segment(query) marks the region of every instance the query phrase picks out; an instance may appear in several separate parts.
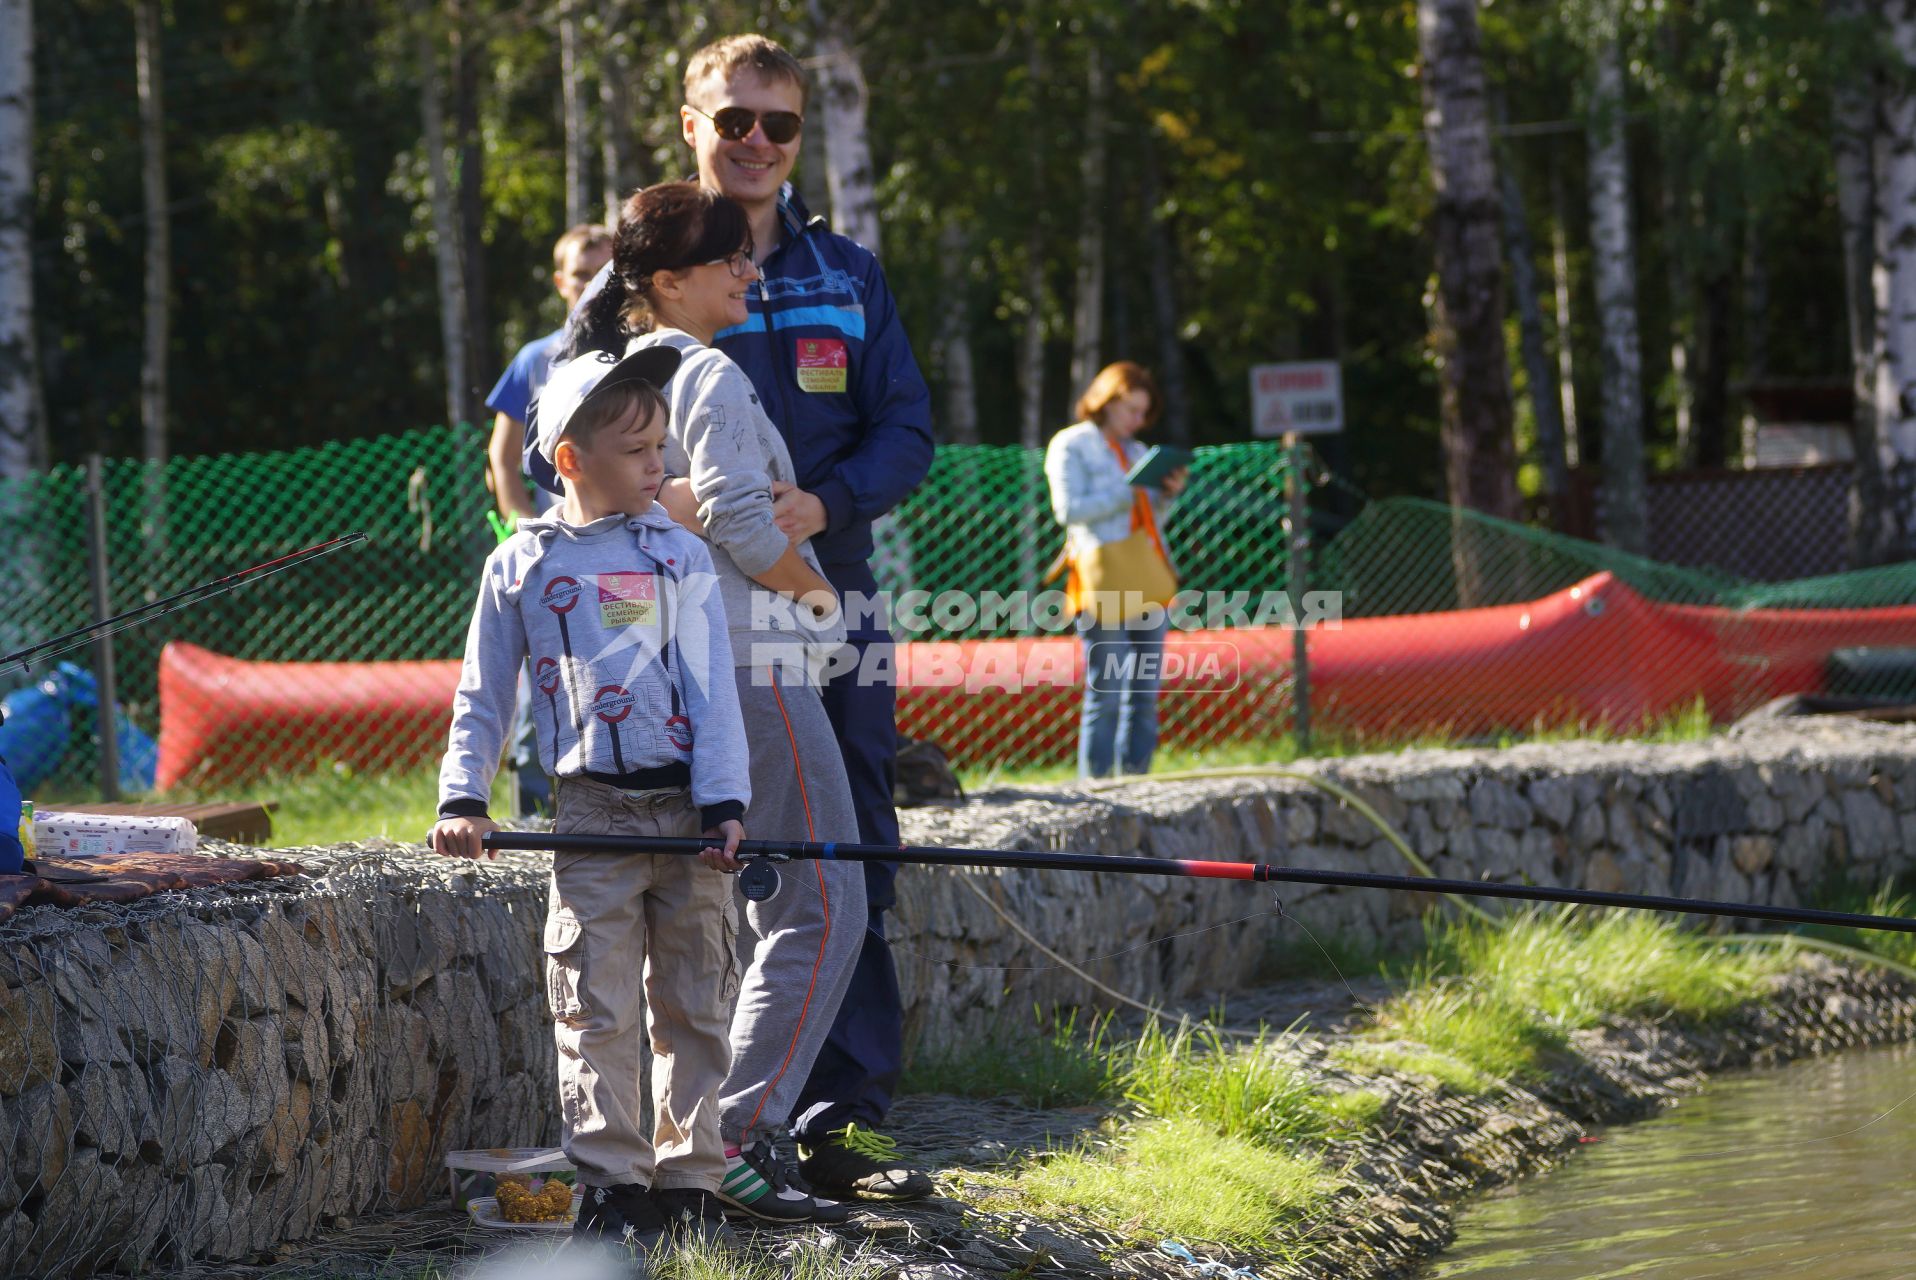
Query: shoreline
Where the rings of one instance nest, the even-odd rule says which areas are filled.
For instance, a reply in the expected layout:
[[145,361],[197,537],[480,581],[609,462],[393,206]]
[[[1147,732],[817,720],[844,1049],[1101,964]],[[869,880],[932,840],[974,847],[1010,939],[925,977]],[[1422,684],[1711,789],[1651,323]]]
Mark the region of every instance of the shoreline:
[[[1347,1168],[1340,1185],[1295,1237],[1271,1251],[1220,1250],[1185,1240],[1195,1256],[1273,1280],[1377,1280],[1414,1275],[1454,1240],[1456,1215],[1471,1198],[1548,1170],[1569,1158],[1592,1129],[1645,1119],[1701,1089],[1718,1073],[1916,1038],[1916,985],[1884,971],[1856,968],[1807,954],[1797,967],[1773,980],[1771,993],[1706,1026],[1685,1026],[1666,1019],[1622,1019],[1573,1035],[1544,1080],[1530,1087],[1507,1084],[1480,1096],[1460,1094],[1416,1075],[1355,1070],[1333,1059],[1334,1050],[1355,1039],[1349,1030],[1304,1031],[1286,1044],[1286,1057],[1330,1088],[1369,1088],[1387,1099],[1378,1127],[1354,1139],[1324,1145],[1330,1164]],[[992,1276],[1197,1276],[1202,1270],[1094,1225],[1045,1220],[981,1193],[978,1175],[1024,1162],[1053,1147],[1089,1138],[1122,1107],[1043,1112],[1002,1099],[982,1101],[943,1095],[909,1095],[899,1101],[893,1130],[910,1153],[965,1114],[976,1129],[999,1128],[1021,1140],[973,1143],[961,1159],[939,1168],[940,1198],[919,1206],[880,1207],[832,1233],[850,1247],[873,1237],[899,1280],[955,1280]]]

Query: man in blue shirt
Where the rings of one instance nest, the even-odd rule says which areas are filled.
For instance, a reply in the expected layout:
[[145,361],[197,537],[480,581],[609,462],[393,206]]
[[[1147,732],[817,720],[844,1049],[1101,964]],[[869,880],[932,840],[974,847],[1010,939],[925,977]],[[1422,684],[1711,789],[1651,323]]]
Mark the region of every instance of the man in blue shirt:
[[[550,357],[564,331],[560,328],[522,346],[488,396],[485,406],[496,414],[488,448],[488,480],[502,515],[509,521],[538,514],[523,478],[523,438],[530,404],[543,384]],[[581,223],[566,231],[553,246],[553,284],[569,312],[595,275],[612,257],[613,233],[600,224]]]
[[[844,600],[849,636],[865,671],[894,664],[863,662],[866,652],[893,644],[883,616],[864,604],[876,599],[871,521],[891,510],[922,482],[934,457],[929,395],[875,255],[809,216],[787,182],[798,154],[805,94],[802,70],[789,52],[761,35],[722,38],[688,60],[681,130],[698,159],[699,181],[745,206],[762,283],[750,294],[748,323],[717,333],[714,343],[743,368],[790,449],[799,485],[775,490],[778,525],[793,540],[810,538],[825,574]],[[794,1126],[805,1180],[831,1198],[914,1199],[931,1193],[930,1179],[902,1162],[889,1141],[874,1131],[888,1110],[902,1065],[902,1013],[895,969],[883,932],[883,912],[893,904],[897,864],[865,863],[870,923],[851,986],[798,1105]],[[864,843],[899,844],[892,794],[896,755],[895,688],[889,673],[874,682],[851,670],[827,683],[822,697],[841,745]]]

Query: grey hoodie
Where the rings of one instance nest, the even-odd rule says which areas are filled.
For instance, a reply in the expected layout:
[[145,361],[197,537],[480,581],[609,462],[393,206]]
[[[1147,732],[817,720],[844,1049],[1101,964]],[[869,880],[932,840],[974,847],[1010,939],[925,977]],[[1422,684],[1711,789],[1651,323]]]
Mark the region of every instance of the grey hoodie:
[[750,798],[747,748],[738,704],[727,624],[711,556],[703,541],[678,526],[657,504],[640,516],[611,516],[577,527],[553,515],[518,521],[518,532],[488,556],[471,622],[439,786],[441,815],[482,816],[513,715],[517,672],[529,655],[534,669],[533,714],[542,768],[565,778],[590,772],[615,775],[689,763],[692,797],[709,825],[740,814]]
[[[689,478],[712,551],[728,619],[735,665],[743,667],[782,662],[806,662],[816,685],[818,668],[846,639],[842,610],[821,621],[790,599],[757,584],[753,575],[769,570],[791,544],[775,522],[771,486],[774,481],[797,482],[786,443],[763,409],[747,376],[728,356],[678,329],[662,328],[633,339],[626,353],[665,344],[681,351],[682,365],[666,387],[671,412],[664,460],[669,473]],[[819,560],[808,541],[796,548],[803,561],[818,572]]]

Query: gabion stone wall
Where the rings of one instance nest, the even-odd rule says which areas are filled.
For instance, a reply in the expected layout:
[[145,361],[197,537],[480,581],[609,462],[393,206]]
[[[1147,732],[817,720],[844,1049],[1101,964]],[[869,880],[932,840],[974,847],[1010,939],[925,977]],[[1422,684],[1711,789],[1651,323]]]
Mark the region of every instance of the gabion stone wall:
[[556,1141],[551,1039],[538,963],[547,879],[537,857],[478,868],[396,851],[299,851],[297,858],[318,876],[175,894],[127,905],[26,909],[0,929],[0,1271],[45,1277],[259,1255],[335,1220],[418,1205],[446,1189],[442,1158],[448,1149]]
[[[1299,767],[1357,793],[1396,829],[1438,876],[1778,904],[1807,903],[1832,874],[1871,886],[1916,865],[1916,728],[1831,719],[1781,721],[1696,742],[1669,744],[1568,742],[1492,750],[1436,750],[1311,762]],[[906,998],[909,1036],[922,1046],[956,1044],[1006,1022],[1027,1023],[1035,1006],[1110,1004],[1112,999],[1040,949],[1039,943],[1108,987],[1147,1004],[1227,992],[1251,982],[1273,944],[1312,950],[1312,938],[1413,946],[1435,895],[1135,876],[981,869],[903,874],[891,934]],[[1356,810],[1295,779],[1240,776],[1182,781],[1131,779],[1086,790],[989,793],[962,808],[904,810],[906,843],[1272,862],[1309,868],[1412,875],[1407,860]]]
[[[342,1219],[419,1205],[444,1194],[443,1155],[450,1149],[557,1142],[556,1087],[539,947],[548,878],[542,854],[473,865],[388,846],[289,851],[312,875],[74,909],[26,908],[0,928],[0,1274],[55,1276],[260,1256]],[[1439,874],[1765,902],[1801,902],[1833,872],[1870,884],[1910,867],[1916,844],[1916,730],[1844,722],[1783,725],[1687,745],[1573,744],[1346,759],[1309,767],[1363,795]],[[928,1049],[1030,1019],[1034,1006],[1113,1004],[1113,993],[1151,1004],[1227,992],[1253,981],[1270,945],[1321,939],[1413,943],[1433,896],[1136,876],[908,868],[890,927],[913,1045]],[[1302,783],[1265,776],[989,794],[960,809],[906,810],[907,842],[1250,860],[1384,872],[1407,871],[1403,857],[1357,813]]]

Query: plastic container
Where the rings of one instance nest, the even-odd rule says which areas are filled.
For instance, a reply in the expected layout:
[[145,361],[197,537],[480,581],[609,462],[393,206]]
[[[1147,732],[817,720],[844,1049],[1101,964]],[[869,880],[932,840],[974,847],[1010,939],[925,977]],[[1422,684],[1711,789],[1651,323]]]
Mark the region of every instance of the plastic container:
[[19,829],[19,839],[23,847],[25,859],[31,860],[37,857],[37,842],[34,826],[36,820],[34,803],[30,800],[22,802],[21,821]]
[[131,816],[43,811],[34,816],[33,833],[37,846],[47,855],[67,858],[109,856],[125,853],[192,853],[197,846],[197,829],[191,820],[181,817],[148,815]]
[[448,1170],[452,1203],[456,1211],[467,1212],[473,1200],[494,1197],[498,1175],[502,1173],[519,1173],[535,1178],[555,1178],[570,1184],[577,1173],[559,1148],[496,1148],[449,1152],[444,1160]]

